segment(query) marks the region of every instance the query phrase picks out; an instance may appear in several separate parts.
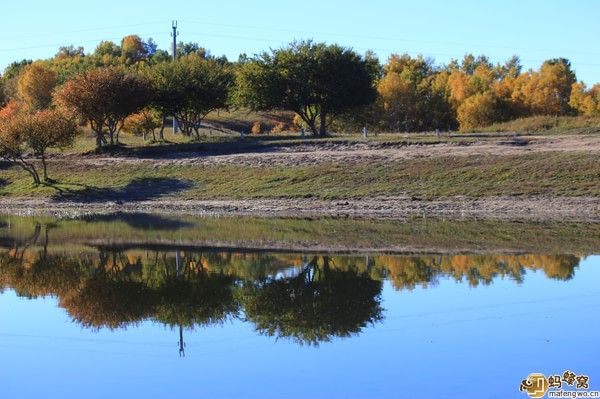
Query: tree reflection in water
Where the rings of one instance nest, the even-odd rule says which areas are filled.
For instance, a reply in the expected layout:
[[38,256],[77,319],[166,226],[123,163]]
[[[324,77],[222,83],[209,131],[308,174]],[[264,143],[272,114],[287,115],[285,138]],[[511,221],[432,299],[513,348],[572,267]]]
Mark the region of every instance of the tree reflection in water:
[[358,333],[369,324],[376,323],[382,319],[382,309],[380,305],[381,281],[374,280],[364,271],[360,272],[356,269],[338,270],[332,267],[330,256],[319,257],[314,255],[310,261],[301,266],[299,273],[295,277],[269,278],[245,284],[243,291],[243,301],[246,317],[255,324],[257,331],[272,336],[293,338],[296,342],[316,345],[320,342],[330,341],[334,337],[345,337]]
[[28,297],[55,296],[75,321],[88,328],[122,328],[147,320],[158,322],[179,329],[179,354],[184,355],[183,330],[220,323],[235,318],[252,322],[259,333],[310,345],[359,334],[366,327],[382,320],[381,294],[383,282],[386,278],[395,289],[402,290],[431,285],[443,278],[452,278],[472,285],[491,284],[496,278],[508,278],[520,283],[528,270],[542,270],[549,278],[567,280],[573,277],[580,258],[572,255],[502,255],[408,256],[374,255],[365,257],[282,254],[205,251],[183,251],[175,247],[141,246],[130,248],[104,246],[67,248],[49,248],[47,235],[38,224],[29,237],[0,246],[0,289],[11,288],[19,295]]

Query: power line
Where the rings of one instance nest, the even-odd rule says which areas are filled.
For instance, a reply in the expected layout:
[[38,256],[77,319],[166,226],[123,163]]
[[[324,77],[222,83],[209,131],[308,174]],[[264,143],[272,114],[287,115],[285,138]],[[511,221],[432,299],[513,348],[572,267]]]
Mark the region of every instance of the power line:
[[305,35],[320,35],[333,36],[374,40],[410,42],[432,44],[437,44],[459,46],[475,47],[498,48],[515,50],[534,51],[552,52],[578,54],[593,55],[600,55],[598,52],[590,52],[567,50],[545,49],[538,48],[518,47],[507,45],[485,44],[464,43],[458,42],[434,41],[428,40],[393,37],[369,36],[347,34],[332,32],[323,32],[295,30],[254,26],[250,25],[237,25],[216,23],[207,21],[192,21],[186,20],[187,23],[197,24],[220,27],[253,29],[257,30],[282,32],[291,33],[299,33]]
[[[187,35],[218,38],[235,40],[254,41],[268,43],[285,44],[288,42],[278,39],[274,39],[248,36],[210,33],[206,32],[186,32]],[[379,52],[394,53],[407,53],[413,55],[417,55],[421,54],[426,56],[439,57],[461,58],[464,54],[437,53],[416,51],[400,51],[396,49],[372,47],[367,48],[363,47],[352,47],[361,51],[371,50]],[[294,32],[308,34],[309,32],[296,31],[283,29],[258,27],[247,25],[237,25],[221,24],[206,22],[201,22],[205,25],[229,27],[277,31],[293,33]],[[379,40],[412,41],[426,43],[436,43],[441,44],[446,42],[423,41],[407,39],[397,39],[378,37],[374,37],[328,33],[321,32],[320,34]],[[65,43],[59,43],[0,49],[0,52],[18,51],[57,47],[63,46]],[[123,37],[106,37],[108,38],[84,40],[78,43],[98,43],[105,40],[118,40]],[[118,28],[116,27],[96,28],[85,30],[73,31],[64,33],[76,33],[86,31],[91,31]],[[534,59],[522,59],[520,60],[529,63],[541,63],[546,60]],[[576,62],[577,66],[586,66],[599,67],[600,64]],[[131,25],[123,25],[120,27],[128,27],[154,24],[154,22],[149,22]],[[143,36],[158,35],[164,33],[165,32],[138,33]],[[201,23],[197,21],[187,21],[193,23]],[[55,35],[60,33],[50,34],[43,35]],[[318,34],[318,32],[312,32],[312,34]],[[598,54],[596,53],[586,53],[589,54]],[[503,48],[505,46],[496,46]],[[29,37],[37,37],[37,35]]]
[[[211,37],[227,39],[239,40],[256,41],[270,43],[274,43],[285,44],[289,42],[285,41],[245,36],[218,34],[203,32],[185,32],[189,35],[196,35],[204,37]],[[367,48],[361,47],[352,47],[356,49],[363,51],[371,50],[374,51],[392,53],[406,53],[414,55],[420,55],[444,57],[461,58],[464,54],[435,53],[411,51],[398,51],[398,49],[380,48],[375,48],[371,47]],[[520,59],[522,61],[532,63],[542,63],[547,60]],[[580,63],[578,61],[577,65],[584,66],[595,66],[599,68],[600,64]]]
[[5,41],[23,39],[42,37],[55,36],[67,34],[71,34],[78,33],[99,31],[113,29],[117,29],[135,27],[139,26],[156,25],[164,23],[164,21],[157,21],[155,22],[150,22],[134,24],[111,26],[102,27],[94,28],[89,28],[77,30],[67,31],[48,33],[39,34],[24,36],[16,36],[10,37],[0,38],[0,41]]

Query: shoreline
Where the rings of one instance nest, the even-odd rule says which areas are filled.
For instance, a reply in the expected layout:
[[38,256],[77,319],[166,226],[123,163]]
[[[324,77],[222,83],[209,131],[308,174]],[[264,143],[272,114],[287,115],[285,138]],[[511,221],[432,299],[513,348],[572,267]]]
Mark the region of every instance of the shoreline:
[[86,215],[118,213],[148,213],[169,215],[218,217],[241,216],[288,218],[332,217],[402,220],[417,217],[535,222],[546,221],[564,221],[589,223],[600,222],[600,197],[513,197],[509,196],[474,198],[456,196],[428,200],[411,197],[386,197],[333,200],[324,200],[305,198],[214,199],[208,200],[185,200],[174,198],[163,198],[140,201],[113,201],[109,200],[79,201],[56,200],[44,198],[20,198],[10,197],[0,198],[0,214],[11,215],[43,215],[59,217],[74,217]]

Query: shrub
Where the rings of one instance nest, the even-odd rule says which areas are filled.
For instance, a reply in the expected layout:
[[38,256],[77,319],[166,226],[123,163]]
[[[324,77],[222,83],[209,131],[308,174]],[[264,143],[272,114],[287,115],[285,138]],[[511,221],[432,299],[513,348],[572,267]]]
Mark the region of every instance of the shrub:
[[261,134],[263,131],[263,127],[261,122],[259,121],[255,121],[252,126],[251,129],[251,133],[254,134]]

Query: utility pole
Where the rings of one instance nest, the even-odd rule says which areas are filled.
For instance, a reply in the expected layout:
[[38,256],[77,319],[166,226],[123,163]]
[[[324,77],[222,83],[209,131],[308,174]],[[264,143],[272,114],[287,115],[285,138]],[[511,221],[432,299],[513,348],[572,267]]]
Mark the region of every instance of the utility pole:
[[[177,46],[177,37],[179,33],[177,29],[177,21],[173,19],[172,24],[172,31],[171,36],[173,37],[172,50],[172,58],[173,62],[177,62],[177,52],[176,54]],[[177,121],[175,115],[173,115],[173,120],[172,124],[173,128],[173,134],[177,134]]]

